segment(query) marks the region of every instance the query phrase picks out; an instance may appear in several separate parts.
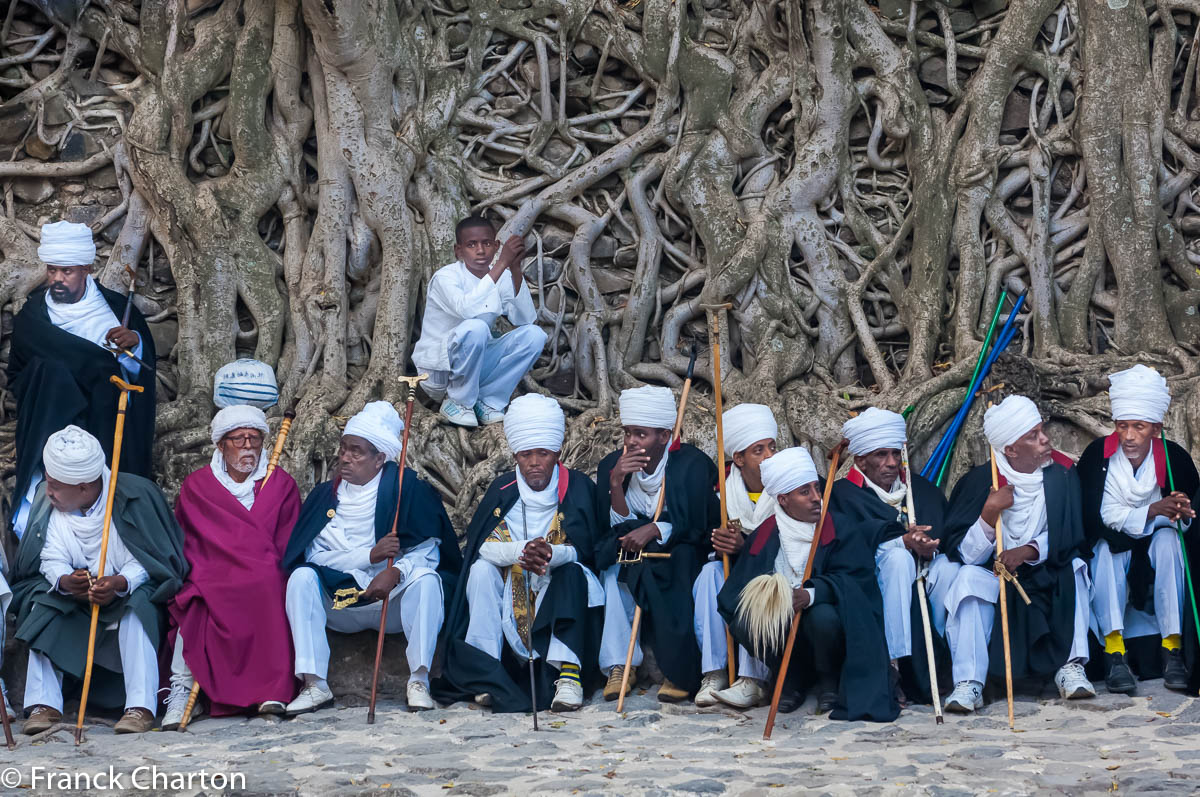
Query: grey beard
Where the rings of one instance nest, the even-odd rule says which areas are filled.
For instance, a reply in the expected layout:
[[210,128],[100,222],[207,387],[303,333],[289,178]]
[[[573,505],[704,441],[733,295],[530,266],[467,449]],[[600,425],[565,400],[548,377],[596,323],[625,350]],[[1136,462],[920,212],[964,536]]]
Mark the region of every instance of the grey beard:
[[245,456],[232,463],[226,460],[226,465],[228,469],[241,473],[248,474],[253,472],[257,466],[259,461],[260,456]]

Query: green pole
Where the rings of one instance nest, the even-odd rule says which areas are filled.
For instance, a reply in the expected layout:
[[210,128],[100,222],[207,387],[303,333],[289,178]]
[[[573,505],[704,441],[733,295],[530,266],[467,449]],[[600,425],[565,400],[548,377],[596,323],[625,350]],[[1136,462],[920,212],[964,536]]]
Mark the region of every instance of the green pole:
[[[1194,587],[1188,559],[1185,540],[1181,522],[1176,520],[1176,529],[1181,548],[1185,574],[1194,621],[1196,625],[1198,641],[1200,639],[1200,614],[1198,614]],[[1165,429],[1161,434],[1164,450],[1169,489],[1174,493],[1175,489],[1169,456],[1166,447]]]
[[[1001,293],[988,329],[970,380],[968,384],[968,390],[973,389],[981,367],[986,357],[998,319],[1007,296],[1006,288]],[[956,444],[956,439],[951,441],[935,481],[935,486],[941,487],[943,481]]]

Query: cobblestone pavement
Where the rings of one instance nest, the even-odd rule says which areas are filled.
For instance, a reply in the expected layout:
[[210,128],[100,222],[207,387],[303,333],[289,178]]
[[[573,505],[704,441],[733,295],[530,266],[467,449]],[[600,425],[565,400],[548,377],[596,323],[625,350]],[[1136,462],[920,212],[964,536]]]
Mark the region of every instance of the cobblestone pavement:
[[[24,783],[14,790],[9,772],[0,773],[4,794],[64,793],[62,781],[46,782],[47,773],[116,772],[121,791],[132,792],[158,774],[156,793],[215,794],[225,791],[215,774],[244,776],[233,792],[313,795],[377,795],[704,794],[752,795],[821,794],[1135,793],[1196,794],[1200,789],[1200,702],[1166,691],[1158,681],[1141,683],[1138,697],[1104,694],[1092,700],[1066,702],[1047,697],[1018,699],[1016,732],[1008,731],[1004,701],[994,702],[972,717],[949,716],[939,728],[928,707],[908,708],[894,724],[832,722],[811,716],[812,701],[792,715],[781,715],[771,742],[761,740],[766,708],[742,713],[657,703],[653,690],[635,692],[622,717],[599,698],[574,715],[540,714],[542,731],[534,734],[528,715],[497,715],[467,704],[411,715],[397,702],[380,703],[376,725],[366,726],[364,707],[345,705],[290,720],[226,718],[198,720],[186,734],[153,732],[140,737],[117,737],[102,723],[91,723],[84,744],[76,749],[68,726],[35,740],[20,735],[16,751],[0,750],[0,769],[15,767]],[[30,784],[34,767],[41,767],[39,784]],[[193,772],[191,788],[179,779]],[[103,793],[98,781],[88,793]]]

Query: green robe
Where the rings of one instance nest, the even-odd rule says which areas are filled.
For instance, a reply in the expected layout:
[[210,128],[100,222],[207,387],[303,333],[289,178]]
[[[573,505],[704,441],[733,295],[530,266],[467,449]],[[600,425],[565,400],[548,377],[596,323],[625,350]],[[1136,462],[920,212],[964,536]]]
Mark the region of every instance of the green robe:
[[[147,572],[148,580],[127,596],[118,598],[100,611],[96,646],[117,645],[117,629],[105,630],[108,626],[119,622],[126,609],[133,609],[157,651],[166,631],[166,607],[170,598],[180,589],[188,569],[183,553],[183,535],[159,488],[146,478],[121,472],[116,483],[113,517],[123,543]],[[70,679],[81,680],[85,670],[91,606],[52,590],[51,585],[39,570],[51,508],[42,483],[38,488],[30,513],[28,525],[18,548],[13,569],[13,610],[16,616],[16,637],[44,655]],[[124,704],[123,674],[98,665],[94,666],[89,702],[99,707],[118,708]]]

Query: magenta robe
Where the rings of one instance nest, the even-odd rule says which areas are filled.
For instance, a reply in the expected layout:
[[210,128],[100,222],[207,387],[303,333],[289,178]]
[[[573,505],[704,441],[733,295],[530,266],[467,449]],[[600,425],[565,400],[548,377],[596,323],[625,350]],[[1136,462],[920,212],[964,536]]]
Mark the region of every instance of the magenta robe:
[[296,482],[281,468],[276,468],[264,489],[261,481],[256,485],[254,507],[248,511],[216,478],[207,464],[184,479],[176,506],[176,517],[184,533],[184,554],[191,568],[183,587],[169,604],[172,643],[177,631],[184,635],[184,659],[209,701],[213,716],[241,713],[267,700],[289,703],[296,695],[292,642],[285,610],[286,576],[279,564],[298,516],[300,503]]

